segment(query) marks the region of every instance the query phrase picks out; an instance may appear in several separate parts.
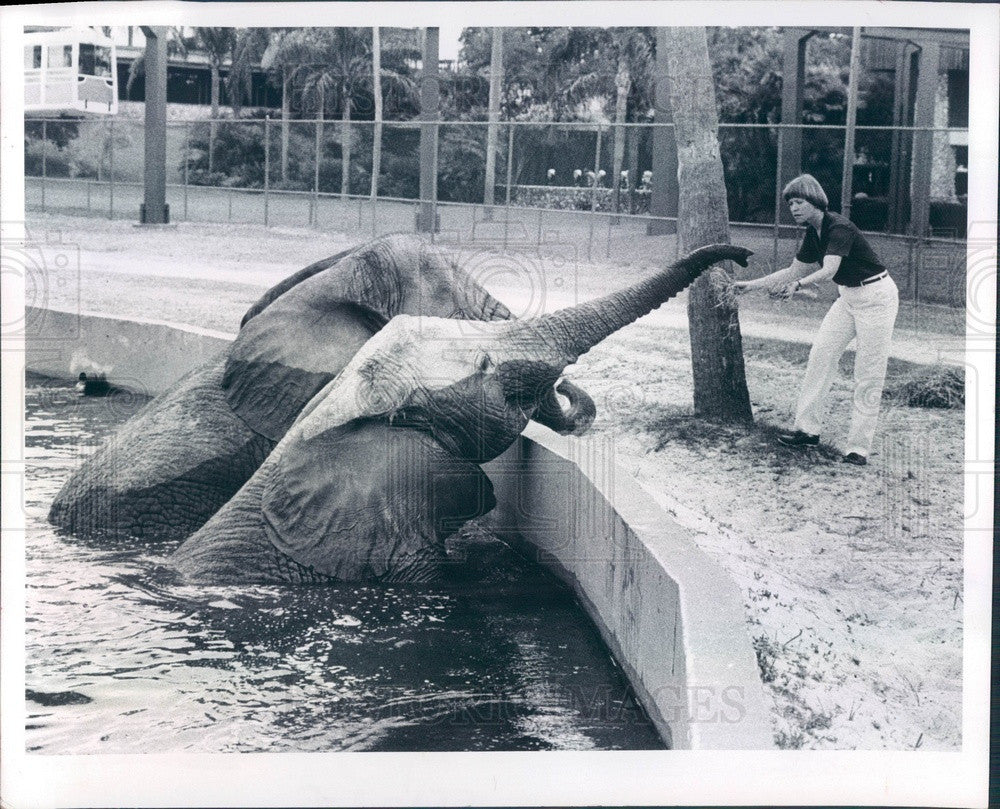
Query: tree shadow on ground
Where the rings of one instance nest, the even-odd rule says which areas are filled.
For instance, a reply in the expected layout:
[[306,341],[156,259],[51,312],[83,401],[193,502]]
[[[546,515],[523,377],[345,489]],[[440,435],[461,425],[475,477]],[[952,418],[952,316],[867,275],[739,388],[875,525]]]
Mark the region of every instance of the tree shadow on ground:
[[804,448],[786,447],[778,442],[778,436],[788,428],[764,422],[746,426],[725,424],[702,419],[688,412],[659,408],[651,412],[636,426],[655,436],[654,452],[660,452],[678,444],[699,453],[719,452],[748,460],[756,466],[776,469],[808,469],[840,462],[842,453],[832,446],[822,443],[816,446]]

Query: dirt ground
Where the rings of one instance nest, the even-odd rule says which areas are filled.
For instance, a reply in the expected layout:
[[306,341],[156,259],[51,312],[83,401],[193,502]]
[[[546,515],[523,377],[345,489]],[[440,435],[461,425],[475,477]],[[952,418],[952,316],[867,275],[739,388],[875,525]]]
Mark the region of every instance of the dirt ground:
[[[960,749],[961,741],[964,410],[911,407],[896,398],[885,403],[874,455],[865,469],[842,464],[838,447],[847,432],[851,389],[848,357],[834,386],[829,431],[819,449],[789,450],[774,442],[774,430],[789,424],[811,337],[826,306],[819,302],[774,303],[748,295],[740,300],[746,371],[757,425],[749,430],[711,425],[692,416],[690,359],[684,299],[674,301],[605,341],[569,370],[569,376],[592,394],[600,412],[593,431],[612,442],[618,464],[692,532],[696,544],[726,569],[743,594],[748,629],[773,706],[773,729],[778,746],[820,749]],[[27,303],[152,318],[235,332],[242,314],[264,288],[305,265],[358,241],[350,236],[295,229],[186,224],[163,230],[138,229],[125,222],[39,215],[28,222],[33,234],[46,244]],[[547,310],[629,283],[649,269],[578,263],[570,275],[548,261],[473,252],[465,256],[493,292],[520,313]],[[954,312],[927,311],[907,322],[901,309],[890,365],[890,387],[931,363],[960,361],[962,346]],[[59,250],[73,259],[57,269]]]

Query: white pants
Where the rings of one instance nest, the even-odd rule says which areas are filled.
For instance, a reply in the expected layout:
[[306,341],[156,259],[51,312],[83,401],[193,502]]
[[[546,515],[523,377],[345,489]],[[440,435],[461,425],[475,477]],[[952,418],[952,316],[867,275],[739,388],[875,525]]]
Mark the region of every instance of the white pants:
[[840,295],[824,318],[811,350],[797,405],[794,428],[813,435],[821,434],[828,395],[842,355],[852,338],[857,337],[854,372],[855,385],[852,418],[845,453],[853,452],[867,457],[871,450],[880,406],[892,333],[898,309],[898,288],[889,276],[881,280],[862,287],[838,287]]

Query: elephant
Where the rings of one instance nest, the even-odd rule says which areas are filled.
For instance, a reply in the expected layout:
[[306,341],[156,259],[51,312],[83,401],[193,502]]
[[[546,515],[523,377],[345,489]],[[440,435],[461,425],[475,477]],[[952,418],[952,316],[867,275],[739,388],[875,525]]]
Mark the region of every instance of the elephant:
[[729,245],[712,245],[696,250],[668,268],[632,286],[599,299],[532,318],[471,322],[430,316],[397,315],[359,349],[340,373],[310,400],[268,458],[237,494],[169,557],[172,565],[189,581],[299,583],[428,581],[437,577],[446,558],[444,540],[466,522],[489,512],[496,504],[492,487],[480,464],[495,458],[513,444],[567,367],[608,336],[677,295],[713,263],[730,259],[745,267],[751,250]]
[[[308,266],[270,289],[247,311],[235,341],[227,350],[186,374],[174,386],[151,401],[75,471],[55,499],[48,514],[51,523],[81,538],[117,536],[157,541],[182,539],[198,529],[249,480],[312,397],[338,374],[362,345],[396,315],[423,315],[472,321],[509,320],[513,313],[491,295],[446,252],[413,235],[399,234],[376,239]],[[583,433],[595,416],[593,400],[566,379],[547,393],[535,419],[560,433]],[[569,402],[564,406],[556,390]]]

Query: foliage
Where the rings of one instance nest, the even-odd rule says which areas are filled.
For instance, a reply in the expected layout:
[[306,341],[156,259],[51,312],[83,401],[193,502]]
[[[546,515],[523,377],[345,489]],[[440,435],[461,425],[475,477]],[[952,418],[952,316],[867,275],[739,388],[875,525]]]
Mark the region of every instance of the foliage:
[[44,163],[44,175],[50,177],[63,177],[96,176],[96,167],[85,150],[85,145],[78,140],[80,135],[79,122],[73,119],[45,121],[44,134],[41,122],[30,121],[25,123],[24,149],[25,173],[30,176],[42,176]]

